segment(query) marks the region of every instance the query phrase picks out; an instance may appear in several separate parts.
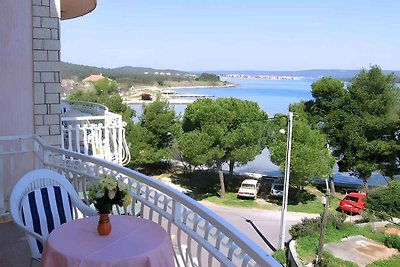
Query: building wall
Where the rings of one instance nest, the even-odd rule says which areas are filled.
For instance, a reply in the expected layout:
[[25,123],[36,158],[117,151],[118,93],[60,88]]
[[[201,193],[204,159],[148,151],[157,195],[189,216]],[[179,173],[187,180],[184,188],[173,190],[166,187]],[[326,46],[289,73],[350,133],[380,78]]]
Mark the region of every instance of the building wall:
[[11,135],[37,134],[41,136],[51,145],[60,145],[60,100],[60,37],[59,30],[60,0],[0,0],[0,136]]
[[22,135],[34,133],[33,110],[33,75],[32,52],[32,7],[31,0],[1,0],[0,3],[0,136],[9,135]]
[[43,137],[48,144],[53,145],[60,145],[61,141],[60,132],[60,115],[61,111],[60,102],[60,95],[61,91],[60,80],[60,19],[60,0],[32,0],[32,14],[33,58],[33,77],[34,109],[34,129],[35,133]]

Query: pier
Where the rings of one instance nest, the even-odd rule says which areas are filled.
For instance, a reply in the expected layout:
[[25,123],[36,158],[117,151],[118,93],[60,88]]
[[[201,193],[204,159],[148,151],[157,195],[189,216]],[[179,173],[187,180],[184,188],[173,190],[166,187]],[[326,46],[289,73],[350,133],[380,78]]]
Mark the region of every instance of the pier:
[[[170,90],[165,90],[161,92],[161,99],[166,101],[171,104],[188,104],[192,103],[196,100],[194,99],[203,98],[212,98],[216,97],[212,95],[200,94],[192,94],[178,93],[174,91]],[[145,99],[147,100],[142,99],[142,94],[144,93],[137,93],[134,95],[127,95],[123,96],[123,99],[124,103],[129,104],[140,104],[151,103],[156,99],[155,95],[157,94],[155,93],[146,93],[150,95],[150,99]]]
[[215,96],[211,95],[197,94],[185,94],[177,93],[175,94],[169,94],[168,97],[173,98],[212,98]]

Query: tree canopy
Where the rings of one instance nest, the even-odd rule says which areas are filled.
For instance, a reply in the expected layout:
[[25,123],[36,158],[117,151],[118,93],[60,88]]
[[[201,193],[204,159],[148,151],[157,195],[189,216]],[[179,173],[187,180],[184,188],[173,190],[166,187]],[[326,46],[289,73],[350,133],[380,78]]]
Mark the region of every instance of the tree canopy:
[[312,84],[312,94],[314,99],[306,103],[306,112],[312,117],[312,121],[319,124],[327,135],[334,154],[338,160],[339,171],[347,171],[363,179],[365,184],[373,171],[379,170],[385,174],[390,176],[398,172],[400,146],[399,141],[399,107],[399,91],[395,84],[395,78],[393,74],[385,75],[378,66],[373,66],[369,71],[362,69],[358,75],[353,78],[349,84],[345,84],[333,78],[323,78]]
[[68,96],[68,99],[73,100],[77,100],[98,103],[102,104],[108,107],[111,112],[116,113],[122,115],[124,121],[129,124],[129,128],[132,124],[131,118],[135,115],[135,111],[130,108],[125,104],[123,102],[121,96],[117,94],[117,82],[104,78],[94,83],[95,90],[89,90],[85,91],[81,89],[73,92],[72,94]]
[[193,165],[215,165],[219,171],[221,186],[221,197],[224,197],[224,180],[222,170],[222,163],[229,163],[231,172],[235,164],[244,164],[252,160],[259,154],[265,146],[264,132],[267,116],[259,107],[257,103],[233,98],[220,98],[216,100],[208,99],[200,99],[189,105],[186,109],[183,118],[182,127],[183,133],[178,140],[183,159]]
[[158,162],[162,160],[170,160],[172,156],[172,153],[171,149],[175,134],[178,132],[179,126],[174,110],[170,108],[167,102],[158,99],[152,103],[143,106],[143,113],[139,119],[139,122],[134,127],[128,138],[132,143],[132,150],[131,148],[133,164],[149,164]]
[[[332,173],[335,161],[333,157],[329,152],[326,145],[326,136],[318,129],[313,129],[309,124],[306,118],[299,115],[293,121],[292,142],[291,149],[290,182],[296,185],[298,193],[303,186],[310,182],[312,178],[325,178]],[[273,125],[270,131],[271,138],[268,143],[268,147],[270,151],[271,161],[278,165],[283,173],[285,167],[287,136],[281,133],[279,129],[286,129],[287,118],[277,115],[273,120]],[[302,109],[295,105],[291,109]],[[302,102],[296,105],[302,105]]]
[[219,82],[220,80],[220,79],[218,75],[206,73],[202,73],[201,75],[200,73],[200,76],[196,78],[196,81],[202,81],[215,82]]

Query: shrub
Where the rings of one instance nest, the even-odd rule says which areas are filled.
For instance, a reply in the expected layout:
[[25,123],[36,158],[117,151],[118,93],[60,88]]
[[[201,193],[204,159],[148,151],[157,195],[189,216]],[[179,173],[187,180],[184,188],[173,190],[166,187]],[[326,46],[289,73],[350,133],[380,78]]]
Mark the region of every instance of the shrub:
[[272,254],[272,257],[280,263],[285,266],[286,264],[287,258],[286,254],[286,250],[285,249],[281,249],[276,251]]
[[386,235],[384,241],[384,243],[387,247],[392,248],[400,249],[400,236],[398,235]]
[[330,223],[335,229],[340,230],[345,230],[348,226],[348,224],[344,222],[343,217],[341,216],[336,215],[331,213],[330,212],[327,216],[327,223]]
[[321,223],[321,219],[320,217],[318,218],[303,218],[300,223],[298,223],[292,226],[289,231],[290,234],[293,239],[297,239],[300,237],[308,236],[310,235],[314,235],[315,233],[319,233],[320,223]]
[[310,201],[314,201],[316,199],[316,195],[309,192],[305,190],[301,190],[303,191],[300,194],[300,202],[304,204],[306,204]]
[[360,214],[362,218],[362,219],[358,221],[359,223],[364,222],[372,222],[377,221],[376,218],[376,216],[371,212],[365,210],[360,213]]
[[382,187],[378,188],[372,192],[369,193],[367,199],[366,204],[366,208],[378,212],[376,215],[384,219],[388,219],[387,216],[396,217],[400,217],[400,180],[395,181],[391,181],[387,187]]

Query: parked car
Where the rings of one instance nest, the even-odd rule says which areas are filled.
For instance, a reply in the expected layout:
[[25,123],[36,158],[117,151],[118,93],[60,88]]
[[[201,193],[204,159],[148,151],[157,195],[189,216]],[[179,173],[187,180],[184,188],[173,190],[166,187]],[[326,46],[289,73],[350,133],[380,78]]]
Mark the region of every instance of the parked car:
[[281,197],[283,196],[284,186],[281,182],[278,182],[274,181],[271,186],[270,195],[270,196],[275,197]]
[[353,193],[349,193],[342,199],[338,208],[340,210],[351,213],[360,213],[364,208],[364,206],[366,202],[366,194],[364,193],[359,193],[351,192]]
[[245,179],[241,184],[241,185],[238,192],[238,197],[243,197],[252,198],[256,199],[257,197],[258,192],[259,188],[259,184],[258,180],[252,179]]

